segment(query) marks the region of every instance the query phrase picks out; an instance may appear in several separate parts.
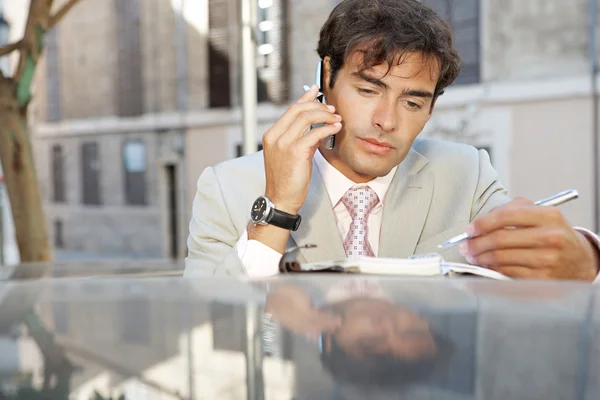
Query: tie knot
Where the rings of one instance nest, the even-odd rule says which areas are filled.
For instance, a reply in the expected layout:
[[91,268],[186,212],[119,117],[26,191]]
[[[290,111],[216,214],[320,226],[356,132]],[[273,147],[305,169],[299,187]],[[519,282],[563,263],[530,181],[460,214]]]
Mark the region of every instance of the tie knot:
[[348,210],[353,220],[366,220],[366,217],[378,203],[379,199],[374,190],[367,186],[351,189],[349,189],[344,195],[341,200]]

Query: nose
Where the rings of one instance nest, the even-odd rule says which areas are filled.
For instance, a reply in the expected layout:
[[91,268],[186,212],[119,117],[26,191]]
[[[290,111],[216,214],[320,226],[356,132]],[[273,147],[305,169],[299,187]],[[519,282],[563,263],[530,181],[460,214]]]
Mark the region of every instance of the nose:
[[380,129],[386,133],[392,132],[395,130],[397,122],[396,111],[396,104],[390,99],[382,98],[378,103],[374,113],[372,122],[374,126]]

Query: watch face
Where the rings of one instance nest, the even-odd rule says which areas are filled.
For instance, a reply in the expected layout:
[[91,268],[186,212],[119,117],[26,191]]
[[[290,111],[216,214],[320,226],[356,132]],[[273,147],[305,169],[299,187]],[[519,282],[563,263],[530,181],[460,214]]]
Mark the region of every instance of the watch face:
[[254,222],[257,222],[264,218],[265,215],[267,210],[267,203],[266,199],[262,198],[260,198],[255,201],[251,213],[251,217]]

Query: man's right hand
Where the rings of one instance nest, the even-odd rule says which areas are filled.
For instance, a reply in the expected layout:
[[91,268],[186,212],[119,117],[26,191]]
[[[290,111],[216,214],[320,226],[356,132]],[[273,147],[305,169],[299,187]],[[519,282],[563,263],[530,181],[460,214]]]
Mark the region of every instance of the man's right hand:
[[[318,86],[313,86],[310,90],[304,93],[263,136],[263,146],[266,181],[265,195],[272,201],[277,209],[295,215],[305,202],[308,192],[312,171],[312,159],[321,142],[329,136],[338,133],[341,128],[341,117],[334,113],[336,108],[314,101],[318,93]],[[255,226],[250,222],[247,230],[249,239],[259,241],[280,253],[284,253],[290,232],[272,225],[262,226]],[[313,130],[306,132],[314,124],[326,124]]]
[[[315,101],[318,91],[318,86],[313,86],[310,90],[304,93],[263,136],[263,144],[266,180],[266,196],[271,199],[278,209],[295,215],[306,200],[312,171],[312,159],[321,141],[334,134],[338,133],[341,128],[341,117],[334,113],[335,108]],[[305,133],[311,126],[323,122],[325,125]]]

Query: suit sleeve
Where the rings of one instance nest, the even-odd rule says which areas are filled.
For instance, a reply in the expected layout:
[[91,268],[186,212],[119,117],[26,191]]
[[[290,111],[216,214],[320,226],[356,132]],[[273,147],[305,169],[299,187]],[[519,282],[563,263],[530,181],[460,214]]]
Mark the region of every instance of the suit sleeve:
[[491,164],[488,153],[484,150],[478,150],[479,172],[478,180],[473,199],[470,221],[472,221],[479,217],[488,213],[493,209],[510,201],[507,191],[499,181],[498,174]]
[[198,180],[197,189],[193,203],[191,220],[189,226],[189,234],[187,242],[188,248],[188,255],[185,261],[184,277],[191,277],[211,275],[224,275],[235,276],[245,274],[245,271],[234,246],[240,238],[240,234],[234,225],[222,194],[221,187],[214,169],[210,167],[205,169]]

